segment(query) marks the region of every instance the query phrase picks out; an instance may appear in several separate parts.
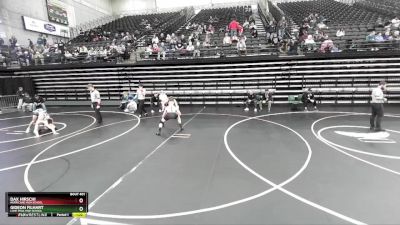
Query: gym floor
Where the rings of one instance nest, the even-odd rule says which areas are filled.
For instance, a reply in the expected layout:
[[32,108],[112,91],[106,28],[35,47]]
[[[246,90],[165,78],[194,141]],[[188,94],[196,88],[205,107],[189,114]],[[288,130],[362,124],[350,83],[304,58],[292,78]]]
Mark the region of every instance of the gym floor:
[[[160,137],[155,135],[159,119],[158,113],[140,120],[137,116],[121,112],[113,108],[104,108],[102,112],[104,123],[96,126],[93,113],[89,107],[76,107],[48,108],[59,130],[60,135],[46,134],[38,138],[23,132],[31,119],[31,113],[18,112],[0,115],[0,192],[14,191],[79,192],[89,192],[90,212],[87,219],[55,218],[8,218],[4,210],[0,215],[0,224],[8,225],[15,224],[353,224],[400,224],[400,115],[398,106],[386,105],[383,126],[387,132],[369,133],[369,106],[359,106],[322,106],[319,111],[301,112],[290,112],[287,106],[273,106],[271,113],[250,111],[245,113],[241,107],[202,107],[181,107],[185,131],[179,132],[175,120],[168,121]],[[0,194],[0,202],[4,202],[4,194]]]

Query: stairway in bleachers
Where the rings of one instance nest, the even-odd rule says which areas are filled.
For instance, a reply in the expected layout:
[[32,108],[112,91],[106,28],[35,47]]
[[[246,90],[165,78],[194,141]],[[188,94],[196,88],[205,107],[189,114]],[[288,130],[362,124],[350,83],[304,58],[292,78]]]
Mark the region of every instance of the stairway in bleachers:
[[104,100],[110,100],[119,101],[122,91],[135,90],[138,84],[142,82],[149,92],[164,90],[170,95],[177,97],[181,104],[242,104],[247,90],[276,89],[275,103],[287,103],[288,95],[297,95],[305,88],[311,87],[315,89],[322,104],[345,103],[368,103],[371,89],[381,80],[387,80],[389,89],[388,98],[390,103],[400,103],[400,58],[386,58],[348,59],[331,59],[303,60],[283,59],[276,61],[246,62],[210,64],[201,65],[197,64],[187,65],[182,64],[170,65],[116,65],[108,67],[56,69],[46,69],[34,71],[14,71],[15,76],[33,76],[37,92],[51,102],[59,104],[71,102],[83,104],[87,104],[89,96],[86,90],[86,85],[91,82],[99,89]]

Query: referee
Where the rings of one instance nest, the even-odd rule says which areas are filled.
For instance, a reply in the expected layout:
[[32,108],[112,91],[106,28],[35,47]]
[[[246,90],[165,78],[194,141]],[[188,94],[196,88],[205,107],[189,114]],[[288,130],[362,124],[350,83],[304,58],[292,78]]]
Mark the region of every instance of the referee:
[[90,92],[91,103],[91,107],[93,108],[95,112],[95,116],[98,124],[102,124],[102,117],[100,111],[101,98],[100,95],[99,91],[94,88],[93,84],[88,84],[88,89]]
[[382,118],[384,115],[384,110],[383,103],[388,100],[384,97],[383,91],[386,89],[386,83],[385,81],[381,81],[377,87],[373,89],[371,96],[371,109],[370,126],[370,130],[373,131],[379,132],[380,131],[385,131],[381,126],[381,122]]

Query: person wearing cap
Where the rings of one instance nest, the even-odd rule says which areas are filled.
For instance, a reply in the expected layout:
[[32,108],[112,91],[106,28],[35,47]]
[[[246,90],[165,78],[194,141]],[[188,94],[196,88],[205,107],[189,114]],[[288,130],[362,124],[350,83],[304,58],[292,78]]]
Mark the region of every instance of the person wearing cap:
[[94,88],[93,84],[88,84],[88,90],[90,91],[91,105],[91,106],[95,112],[95,116],[98,124],[101,124],[102,122],[102,116],[100,112],[101,98],[99,91]]
[[384,110],[383,103],[387,101],[385,97],[383,92],[386,88],[386,83],[385,81],[381,81],[377,87],[372,90],[371,99],[371,109],[370,126],[370,130],[373,131],[379,132],[380,131],[384,131],[381,126],[381,121],[384,115]]

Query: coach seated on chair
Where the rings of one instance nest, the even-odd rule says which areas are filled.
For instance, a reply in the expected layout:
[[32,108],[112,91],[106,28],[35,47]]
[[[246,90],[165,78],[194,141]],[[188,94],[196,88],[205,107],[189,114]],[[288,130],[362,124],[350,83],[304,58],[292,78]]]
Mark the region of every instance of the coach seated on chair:
[[252,90],[249,90],[247,94],[247,99],[245,100],[245,104],[246,108],[243,110],[248,111],[249,111],[249,107],[251,103],[252,104],[254,105],[254,112],[255,112],[259,111],[257,109],[258,103],[256,94],[254,94]]

